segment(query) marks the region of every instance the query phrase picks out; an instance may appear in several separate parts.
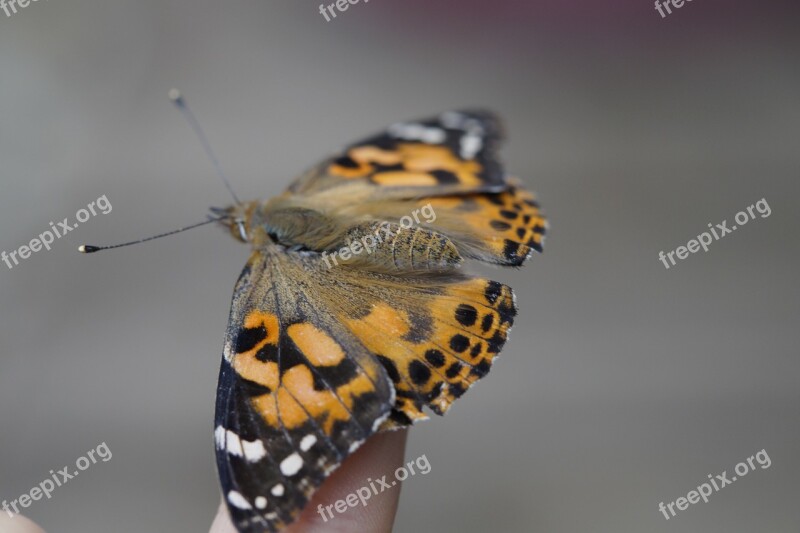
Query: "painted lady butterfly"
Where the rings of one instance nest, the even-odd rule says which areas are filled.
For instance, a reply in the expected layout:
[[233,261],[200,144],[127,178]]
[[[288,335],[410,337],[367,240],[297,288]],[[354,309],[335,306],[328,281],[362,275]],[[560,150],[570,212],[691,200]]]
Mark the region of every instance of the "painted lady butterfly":
[[[487,374],[517,313],[512,288],[495,281],[468,276],[459,271],[464,258],[507,266],[521,266],[532,250],[541,251],[546,224],[533,197],[515,179],[507,179],[495,153],[502,136],[499,122],[490,112],[460,110],[425,120],[395,124],[382,133],[353,144],[298,178],[283,195],[268,201],[243,203],[223,210],[232,235],[255,249],[236,285],[225,342],[217,395],[215,432],[219,475],[232,519],[240,532],[275,531],[292,522],[324,479],[367,438],[378,431],[399,428],[427,418],[423,405],[440,415],[476,381]],[[336,267],[326,267],[320,254],[348,244],[381,222],[393,225],[393,239]],[[397,221],[428,203],[437,211],[436,224],[410,228]]]
[[[232,520],[240,532],[276,532],[294,521],[324,479],[371,435],[426,419],[425,406],[440,416],[475,382],[486,375],[503,346],[517,311],[512,289],[501,283],[464,274],[460,268],[465,258],[516,268],[543,245],[546,223],[533,196],[505,174],[495,153],[502,136],[499,120],[485,111],[456,111],[425,120],[395,124],[382,133],[353,144],[296,179],[284,194],[265,202],[246,202],[213,211],[236,239],[250,244],[254,250],[235,286],[219,376],[215,420],[216,457],[222,489]],[[351,245],[382,227],[388,237],[368,252],[340,257],[332,267],[326,255]],[[424,208],[435,209],[436,219],[421,219],[413,229],[401,221]],[[103,248],[81,247],[86,253]]]

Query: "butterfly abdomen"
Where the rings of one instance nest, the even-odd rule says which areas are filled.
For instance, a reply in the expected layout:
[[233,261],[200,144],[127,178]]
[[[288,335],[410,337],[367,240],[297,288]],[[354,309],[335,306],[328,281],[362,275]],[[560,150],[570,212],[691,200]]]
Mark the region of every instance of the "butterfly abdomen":
[[349,252],[349,257],[345,257],[345,264],[378,270],[385,270],[397,272],[443,270],[457,267],[463,260],[454,244],[445,236],[429,229],[418,227],[408,227],[395,223],[374,221],[360,224],[352,228],[347,232],[345,249]]

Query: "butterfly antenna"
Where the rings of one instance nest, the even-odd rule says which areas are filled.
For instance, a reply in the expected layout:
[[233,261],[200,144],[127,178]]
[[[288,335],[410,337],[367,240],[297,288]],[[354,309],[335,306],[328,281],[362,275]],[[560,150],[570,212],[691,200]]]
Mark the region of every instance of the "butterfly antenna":
[[195,133],[203,147],[204,150],[211,161],[218,175],[225,185],[237,205],[242,203],[236,195],[229,181],[225,175],[220,164],[213,151],[199,123],[189,107],[180,91],[174,88],[169,91],[169,97],[184,116],[192,129]]
[[214,222],[229,218],[228,216],[221,216],[223,217],[213,218],[213,217],[208,220],[168,232],[146,238],[120,244],[105,246],[82,245],[78,248],[81,253],[93,253],[98,251],[123,247],[157,239],[178,233]]

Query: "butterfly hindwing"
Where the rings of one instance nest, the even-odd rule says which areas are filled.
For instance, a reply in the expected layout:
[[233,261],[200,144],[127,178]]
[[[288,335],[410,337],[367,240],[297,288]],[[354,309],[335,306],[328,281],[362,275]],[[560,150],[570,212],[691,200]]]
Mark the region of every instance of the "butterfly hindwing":
[[489,372],[493,360],[503,347],[516,313],[516,306],[511,288],[495,281],[449,272],[430,275],[390,275],[353,269],[343,266],[337,276],[337,285],[328,291],[328,297],[340,301],[336,316],[383,365],[396,390],[396,399],[392,415],[383,427],[403,426],[427,417],[422,410],[425,405],[439,415],[444,414],[455,400],[463,395],[470,386]]
[[498,193],[465,195],[427,198],[416,201],[419,206],[428,206],[437,213],[436,229],[453,241],[463,257],[506,266],[521,266],[533,251],[542,252],[547,223],[533,194],[526,190],[517,179],[510,178],[506,190]]

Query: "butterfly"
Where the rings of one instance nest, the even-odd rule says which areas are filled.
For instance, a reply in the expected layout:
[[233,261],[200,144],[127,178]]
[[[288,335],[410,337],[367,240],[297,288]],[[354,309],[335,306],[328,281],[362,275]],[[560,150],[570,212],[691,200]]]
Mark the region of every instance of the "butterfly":
[[500,282],[469,275],[462,270],[465,259],[518,268],[535,250],[540,253],[547,225],[535,199],[516,179],[507,177],[496,155],[503,133],[499,119],[484,110],[449,111],[433,118],[395,124],[383,132],[350,145],[298,177],[282,195],[265,202],[243,202],[215,212],[234,238],[250,245],[253,251],[235,286],[218,382],[215,416],[216,460],[224,498],[234,524],[240,532],[276,532],[293,522],[325,478],[374,433],[406,427],[427,418],[424,407],[440,416],[476,382],[486,375],[503,346],[517,311],[513,290]]

